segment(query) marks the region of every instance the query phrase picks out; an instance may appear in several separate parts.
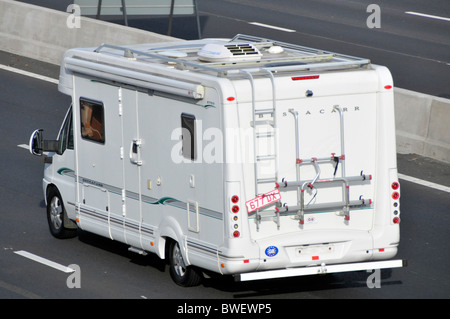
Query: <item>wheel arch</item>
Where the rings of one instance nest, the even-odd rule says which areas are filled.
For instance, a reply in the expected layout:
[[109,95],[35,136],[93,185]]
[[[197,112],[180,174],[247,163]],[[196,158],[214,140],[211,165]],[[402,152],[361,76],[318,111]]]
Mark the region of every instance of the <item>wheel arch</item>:
[[[66,204],[65,199],[62,195],[58,187],[53,183],[49,183],[46,187],[45,194],[45,205],[47,206],[49,201],[49,197],[51,193],[52,189],[53,190],[58,194],[62,201],[63,206],[66,208]],[[69,229],[77,229],[78,227],[75,221],[71,220],[68,215],[66,209],[65,208],[64,216],[64,226]]]
[[158,256],[162,259],[166,258],[171,240],[179,243],[183,256],[187,261],[186,251],[185,247],[184,242],[185,235],[184,235],[181,227],[176,219],[172,217],[168,217],[163,219],[158,228],[159,229],[158,242],[157,252]]
[[58,193],[61,196],[60,192],[58,188],[55,184],[51,183],[47,184],[45,192],[45,200],[46,204],[47,204],[49,197],[50,191],[51,189],[55,189]]

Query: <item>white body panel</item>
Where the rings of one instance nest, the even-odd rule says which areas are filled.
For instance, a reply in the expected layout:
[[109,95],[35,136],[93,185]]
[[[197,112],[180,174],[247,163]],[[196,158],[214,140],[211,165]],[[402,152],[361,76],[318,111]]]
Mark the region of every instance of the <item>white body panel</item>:
[[[53,164],[45,169],[44,188],[53,183],[60,189],[68,215],[81,228],[128,244],[138,249],[155,253],[164,259],[166,239],[171,238],[179,243],[186,263],[224,274],[234,274],[327,264],[340,264],[392,258],[396,253],[399,240],[399,225],[392,220],[399,215],[398,201],[392,198],[391,184],[397,181],[392,79],[387,69],[361,62],[362,66],[341,69],[332,64],[332,70],[319,69],[315,72],[288,68],[261,72],[260,66],[236,66],[227,74],[212,74],[208,67],[220,70],[220,66],[202,62],[196,70],[191,59],[179,70],[169,58],[169,64],[144,55],[140,59],[130,60],[117,54],[116,49],[105,52],[81,49],[68,52],[61,68],[60,90],[73,96],[74,150],[53,156]],[[104,113],[104,141],[99,143],[83,137],[81,127],[83,113],[80,109],[85,100],[102,105]],[[257,212],[247,213],[245,202],[276,188],[276,181],[281,194],[281,204],[269,206]],[[195,119],[195,159],[184,157],[182,122],[183,113]],[[191,54],[195,48],[215,41],[205,40],[134,47],[147,52],[160,48],[185,49]],[[301,186],[283,189],[282,181],[311,183],[312,187],[303,187],[303,212],[299,213]],[[57,172],[65,167],[74,173],[63,183]],[[254,120],[276,123],[272,125],[259,124],[255,135]],[[254,117],[255,110],[275,108],[275,112],[261,112]],[[255,163],[255,155],[267,158]],[[347,184],[349,201],[345,207]],[[233,203],[233,195],[240,197]],[[312,78],[298,78],[307,75]]]

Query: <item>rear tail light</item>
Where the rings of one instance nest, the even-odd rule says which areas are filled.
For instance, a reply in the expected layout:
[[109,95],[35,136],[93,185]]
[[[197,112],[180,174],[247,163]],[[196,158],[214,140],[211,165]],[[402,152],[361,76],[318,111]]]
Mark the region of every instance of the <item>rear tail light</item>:
[[398,181],[393,181],[391,184],[391,188],[393,191],[391,195],[393,201],[391,202],[392,206],[391,215],[393,224],[399,224],[400,222],[399,213],[400,215],[399,208],[399,201],[398,201],[400,197],[400,185]]
[[240,228],[239,219],[239,214],[240,208],[239,203],[240,199],[238,195],[233,195],[230,200],[233,205],[231,206],[231,210],[233,214],[232,221],[233,221],[232,226],[232,230],[233,230],[232,235],[235,239],[236,238],[240,237],[240,232],[238,229]]

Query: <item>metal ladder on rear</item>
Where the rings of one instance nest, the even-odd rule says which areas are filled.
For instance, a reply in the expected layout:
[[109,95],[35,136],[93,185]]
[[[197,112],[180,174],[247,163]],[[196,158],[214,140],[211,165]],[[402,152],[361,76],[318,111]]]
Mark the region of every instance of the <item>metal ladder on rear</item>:
[[[277,155],[278,151],[277,132],[276,105],[277,101],[275,79],[273,73],[269,70],[263,69],[259,69],[258,72],[262,72],[268,75],[271,81],[272,87],[272,92],[273,100],[271,108],[257,108],[256,104],[255,89],[255,83],[254,78],[251,72],[244,70],[240,71],[245,74],[249,80],[251,85],[252,99],[252,118],[253,134],[254,156],[255,193],[255,197],[261,194],[261,186],[268,183],[273,184],[278,180],[278,159]],[[272,176],[267,176],[262,177],[261,166],[264,164],[272,164],[274,170]],[[257,230],[259,230],[259,225],[261,221],[260,209],[255,212],[255,219]],[[270,151],[271,148],[271,153],[263,152],[259,147],[262,140],[265,144]],[[277,228],[280,228],[280,216],[278,210],[276,210],[276,218]],[[260,128],[265,128],[265,130],[261,132]],[[270,115],[270,119],[267,119],[267,115]]]

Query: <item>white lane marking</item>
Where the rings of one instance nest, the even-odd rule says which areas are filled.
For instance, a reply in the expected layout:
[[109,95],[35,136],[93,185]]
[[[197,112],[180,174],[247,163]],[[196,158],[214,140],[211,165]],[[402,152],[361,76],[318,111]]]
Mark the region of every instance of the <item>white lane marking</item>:
[[446,21],[450,21],[450,18],[443,17],[439,16],[432,15],[421,13],[410,11],[404,12],[407,14],[418,16],[429,18],[441,20]]
[[424,186],[438,190],[450,193],[450,187],[449,187],[431,182],[427,181],[417,178],[402,174],[398,173],[399,180],[400,179],[401,179],[418,184]]
[[47,259],[31,253],[22,250],[21,251],[17,251],[13,252],[15,253],[29,259],[53,268],[66,273],[71,273],[75,271],[74,269],[67,267]]
[[290,29],[285,28],[271,25],[261,23],[257,22],[248,22],[249,24],[262,27],[267,28],[273,29],[286,32],[296,32],[296,30]]
[[12,72],[23,75],[46,81],[54,84],[58,84],[60,82],[56,79],[55,79],[45,76],[26,71],[12,67],[0,64],[0,69],[6,70],[7,71]]

